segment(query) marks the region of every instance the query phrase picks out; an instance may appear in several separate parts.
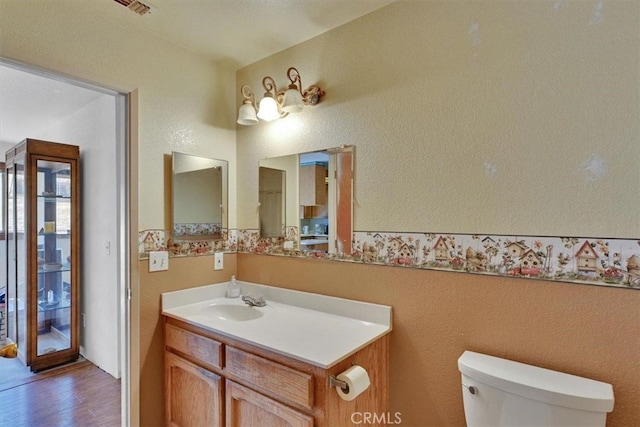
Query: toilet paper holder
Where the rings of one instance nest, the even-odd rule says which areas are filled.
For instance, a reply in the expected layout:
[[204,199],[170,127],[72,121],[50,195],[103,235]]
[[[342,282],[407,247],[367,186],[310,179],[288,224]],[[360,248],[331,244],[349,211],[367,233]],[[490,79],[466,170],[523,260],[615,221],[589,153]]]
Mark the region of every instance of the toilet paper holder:
[[349,392],[349,388],[348,384],[344,381],[339,379],[334,375],[329,376],[329,384],[330,388],[336,387],[336,386],[341,388],[344,393],[348,393]]
[[[337,386],[341,388],[344,393],[348,393],[349,391],[349,387],[347,383],[345,381],[337,379],[336,375],[331,375],[329,378],[329,384],[330,388],[336,387]],[[351,366],[355,366],[357,362],[353,361],[352,360],[351,365]]]

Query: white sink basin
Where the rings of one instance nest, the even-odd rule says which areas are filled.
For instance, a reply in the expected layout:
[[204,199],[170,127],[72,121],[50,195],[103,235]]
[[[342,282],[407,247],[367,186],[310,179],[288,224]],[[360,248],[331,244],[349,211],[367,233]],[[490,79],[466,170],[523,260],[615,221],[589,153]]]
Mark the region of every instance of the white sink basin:
[[244,295],[263,295],[267,303],[266,307],[251,307],[242,302],[241,298],[225,298],[227,282],[166,293],[162,294],[162,313],[177,320],[253,345],[326,369],[333,366],[380,337],[391,331],[391,307],[245,282],[238,282]]
[[212,303],[210,305],[203,307],[199,314],[206,317],[211,317],[222,320],[237,321],[245,321],[257,319],[263,316],[262,312],[255,308],[247,305],[227,304]]

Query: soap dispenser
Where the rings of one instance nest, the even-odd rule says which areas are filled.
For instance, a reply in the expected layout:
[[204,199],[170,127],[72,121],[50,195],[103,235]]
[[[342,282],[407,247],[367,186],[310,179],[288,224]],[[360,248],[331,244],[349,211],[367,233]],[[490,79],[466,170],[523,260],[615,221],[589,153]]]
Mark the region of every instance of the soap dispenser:
[[232,276],[230,281],[227,286],[226,295],[227,298],[238,298],[240,295],[240,287],[236,280],[235,276]]

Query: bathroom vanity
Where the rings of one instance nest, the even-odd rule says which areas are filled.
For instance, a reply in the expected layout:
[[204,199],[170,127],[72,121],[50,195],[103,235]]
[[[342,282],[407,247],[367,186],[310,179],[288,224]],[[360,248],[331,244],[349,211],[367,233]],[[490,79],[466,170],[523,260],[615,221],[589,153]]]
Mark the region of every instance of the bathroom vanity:
[[[363,413],[382,414],[388,411],[389,384],[388,371],[391,307],[240,282],[242,294],[263,295],[268,303],[265,307],[249,307],[239,299],[224,298],[226,283],[206,286],[163,294],[163,313],[165,337],[165,390],[166,424],[170,426],[275,425],[308,426],[352,425],[352,417]],[[371,385],[350,401],[341,398],[330,379],[349,369],[354,364],[366,369]]]

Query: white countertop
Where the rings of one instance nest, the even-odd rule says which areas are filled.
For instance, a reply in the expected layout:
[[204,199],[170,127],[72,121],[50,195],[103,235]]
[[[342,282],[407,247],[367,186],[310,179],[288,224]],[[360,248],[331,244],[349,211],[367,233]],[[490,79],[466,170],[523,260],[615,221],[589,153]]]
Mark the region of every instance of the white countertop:
[[224,320],[211,315],[203,315],[211,304],[223,304],[244,305],[240,298],[230,299],[224,297],[227,283],[210,285],[162,294],[162,314],[166,315],[221,334],[324,368],[329,368],[392,330],[391,307],[380,305],[238,281],[243,295],[264,295],[268,306],[253,308],[262,312],[263,317],[245,321]]

